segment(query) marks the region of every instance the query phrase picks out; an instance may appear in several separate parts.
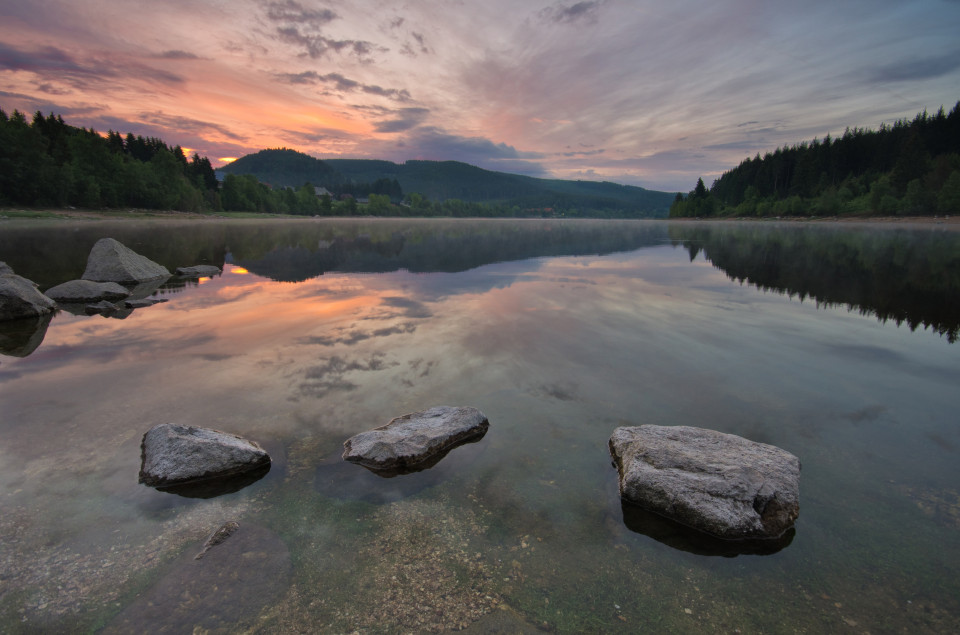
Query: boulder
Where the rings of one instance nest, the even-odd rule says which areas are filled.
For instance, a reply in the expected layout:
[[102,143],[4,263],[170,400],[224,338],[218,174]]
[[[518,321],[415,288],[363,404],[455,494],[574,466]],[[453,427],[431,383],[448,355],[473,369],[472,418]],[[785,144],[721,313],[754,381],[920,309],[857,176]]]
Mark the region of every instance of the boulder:
[[430,464],[431,460],[443,455],[458,445],[477,439],[485,434],[489,426],[486,416],[475,408],[438,406],[429,409],[395,418],[384,426],[353,436],[344,443],[343,459],[374,470],[415,470],[418,465]]
[[125,300],[123,304],[124,308],[133,309],[144,308],[152,306],[159,303],[167,302],[167,299],[153,298],[145,298],[141,299]]
[[159,424],[145,433],[141,445],[141,467],[138,482],[155,487],[179,485],[234,476],[269,465],[270,457],[258,444],[235,435],[215,430],[172,424]]
[[52,312],[56,307],[56,302],[41,293],[31,281],[12,273],[0,274],[0,320],[12,320],[40,316]]
[[89,254],[86,269],[81,279],[104,282],[115,282],[123,284],[133,284],[165,278],[171,275],[166,268],[133,251],[114,239],[110,238],[103,238],[96,243]]
[[196,265],[198,266],[186,267],[180,267],[175,270],[177,276],[195,278],[218,275],[222,273],[221,269],[212,265]]
[[619,473],[620,494],[622,499],[719,538],[734,540],[779,538],[792,526],[799,513],[799,487],[800,461],[795,455],[776,447],[747,440],[738,436],[695,427],[643,425],[617,428],[609,440],[609,449]]
[[0,261],[0,275],[9,274],[13,274],[14,270],[8,265],[4,262]]
[[96,282],[89,280],[73,280],[55,286],[47,290],[45,295],[58,302],[71,303],[78,303],[95,302],[103,300],[117,300],[125,298],[130,295],[130,291],[116,282]]

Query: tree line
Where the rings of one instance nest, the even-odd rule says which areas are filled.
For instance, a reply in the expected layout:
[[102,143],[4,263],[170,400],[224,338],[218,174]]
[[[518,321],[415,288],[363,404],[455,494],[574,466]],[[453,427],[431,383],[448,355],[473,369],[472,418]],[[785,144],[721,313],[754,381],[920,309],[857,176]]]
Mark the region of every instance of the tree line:
[[960,105],[959,101],[947,115],[942,107],[933,116],[924,111],[911,120],[899,120],[892,125],[881,125],[877,131],[861,128],[848,129],[837,139],[827,137],[780,148],[771,153],[745,160],[737,167],[722,174],[708,190],[701,179],[688,195],[677,194],[670,210],[670,217],[773,216],[901,215],[928,215],[960,213]]
[[88,208],[127,207],[192,211],[220,209],[216,175],[208,159],[195,154],[188,160],[180,146],[171,147],[159,139],[127,134],[125,138],[113,130],[103,135],[94,130],[67,125],[60,116],[44,116],[38,111],[29,121],[24,114],[16,110],[9,116],[0,108],[0,204],[31,206],[74,206]]

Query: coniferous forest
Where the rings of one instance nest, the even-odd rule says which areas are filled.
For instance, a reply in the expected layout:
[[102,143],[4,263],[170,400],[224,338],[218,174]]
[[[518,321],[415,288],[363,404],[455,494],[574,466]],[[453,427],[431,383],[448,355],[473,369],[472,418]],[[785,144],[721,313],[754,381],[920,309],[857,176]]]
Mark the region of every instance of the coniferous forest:
[[670,217],[784,217],[857,215],[910,216],[960,213],[960,105],[959,101],[947,115],[942,108],[932,116],[925,111],[911,120],[901,120],[892,125],[882,125],[877,131],[861,128],[847,129],[841,137],[816,139],[745,160],[737,167],[724,173],[707,189],[701,178],[689,195],[678,194],[670,210]]

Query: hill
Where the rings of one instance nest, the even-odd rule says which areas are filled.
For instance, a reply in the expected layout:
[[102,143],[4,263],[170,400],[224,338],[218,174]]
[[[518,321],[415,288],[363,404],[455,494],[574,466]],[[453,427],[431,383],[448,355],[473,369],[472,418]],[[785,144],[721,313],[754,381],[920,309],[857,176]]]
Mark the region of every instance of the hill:
[[686,198],[679,194],[670,211],[670,217],[751,216],[923,215],[960,213],[960,105],[959,101],[948,115],[942,107],[933,117],[924,111],[911,120],[901,120],[892,125],[881,125],[878,130],[848,128],[841,137],[804,142],[743,161],[739,166],[726,172],[707,190],[701,179]]
[[272,185],[299,187],[305,182],[324,187],[335,193],[347,192],[364,196],[370,192],[397,195],[396,188],[391,191],[384,184],[397,183],[403,195],[416,193],[434,201],[458,200],[468,203],[492,204],[522,210],[547,210],[585,215],[606,215],[626,217],[664,217],[675,194],[607,182],[575,181],[536,178],[487,170],[461,162],[411,160],[401,164],[380,160],[340,159],[319,160],[293,150],[263,150],[242,158],[218,170],[226,174],[249,174]]

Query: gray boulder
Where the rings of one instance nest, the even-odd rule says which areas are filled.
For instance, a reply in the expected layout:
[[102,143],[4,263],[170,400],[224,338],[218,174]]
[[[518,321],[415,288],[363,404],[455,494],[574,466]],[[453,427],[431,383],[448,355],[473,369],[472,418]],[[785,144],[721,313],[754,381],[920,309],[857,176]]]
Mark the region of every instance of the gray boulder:
[[215,430],[172,424],[159,424],[144,434],[141,446],[141,467],[138,482],[155,487],[160,487],[193,483],[198,481],[236,476],[269,465],[271,458],[258,444],[235,435]]
[[353,436],[344,443],[343,459],[376,470],[402,470],[414,468],[444,454],[456,446],[483,436],[490,425],[485,415],[474,407],[461,407],[437,406],[429,409],[395,418],[384,426]]
[[119,300],[127,297],[131,294],[128,289],[114,282],[96,282],[89,280],[73,280],[55,286],[47,290],[45,295],[58,302],[71,303],[77,303],[96,302],[102,300]]
[[52,312],[56,307],[56,302],[41,293],[31,281],[12,273],[0,274],[0,320],[10,320],[40,316]]
[[135,284],[170,277],[170,273],[166,268],[131,250],[113,238],[102,238],[94,245],[88,257],[87,266],[81,279],[105,282],[115,282],[123,284]]
[[694,427],[644,425],[617,428],[609,440],[609,449],[618,470],[621,498],[681,523],[721,538],[734,540],[778,538],[792,526],[799,513],[799,486],[800,462],[796,456],[777,447],[748,440],[738,436]]
[[14,272],[12,268],[4,262],[0,261],[0,275],[7,274],[13,274]]
[[196,265],[198,266],[184,267],[179,267],[175,271],[178,276],[194,278],[218,275],[222,273],[221,269],[212,265]]

